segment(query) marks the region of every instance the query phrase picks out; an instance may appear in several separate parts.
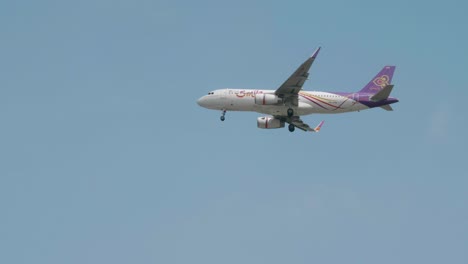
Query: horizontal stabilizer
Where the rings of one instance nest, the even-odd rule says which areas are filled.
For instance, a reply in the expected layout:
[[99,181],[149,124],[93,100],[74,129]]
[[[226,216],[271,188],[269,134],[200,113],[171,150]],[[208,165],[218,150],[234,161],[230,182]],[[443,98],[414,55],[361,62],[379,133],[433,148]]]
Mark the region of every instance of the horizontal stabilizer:
[[389,85],[391,84],[387,85],[381,90],[375,94],[370,98],[372,102],[373,101],[376,102],[381,101],[387,99],[390,95],[391,92],[393,88],[393,85]]
[[382,105],[384,106],[379,106],[382,108],[387,111],[393,111],[393,108],[389,105]]

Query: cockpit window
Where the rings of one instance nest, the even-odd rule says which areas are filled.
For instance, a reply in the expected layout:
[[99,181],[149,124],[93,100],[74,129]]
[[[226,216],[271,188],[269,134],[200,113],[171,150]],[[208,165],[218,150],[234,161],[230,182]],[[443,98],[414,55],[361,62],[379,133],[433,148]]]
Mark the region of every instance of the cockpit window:
[[209,92],[208,95],[213,95],[215,93],[213,92]]

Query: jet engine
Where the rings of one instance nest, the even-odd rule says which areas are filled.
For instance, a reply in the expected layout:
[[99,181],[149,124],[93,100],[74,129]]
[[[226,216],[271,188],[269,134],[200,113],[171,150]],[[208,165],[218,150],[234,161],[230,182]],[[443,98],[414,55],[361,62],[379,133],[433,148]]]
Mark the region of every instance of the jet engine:
[[256,94],[255,97],[255,104],[260,105],[274,105],[280,102],[281,100],[277,95],[271,94],[266,94],[260,93],[262,94]]
[[278,119],[273,117],[258,117],[257,122],[257,124],[258,128],[267,129],[281,128],[285,126],[285,123]]

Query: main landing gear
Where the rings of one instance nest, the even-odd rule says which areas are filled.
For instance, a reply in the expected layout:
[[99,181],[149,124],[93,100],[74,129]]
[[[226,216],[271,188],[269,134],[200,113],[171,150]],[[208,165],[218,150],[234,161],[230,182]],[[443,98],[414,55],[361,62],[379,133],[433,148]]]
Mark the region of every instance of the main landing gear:
[[226,110],[224,110],[223,109],[222,114],[220,118],[221,121],[225,121],[225,118]]
[[[291,118],[294,116],[294,110],[292,108],[288,108],[287,111],[287,115],[290,119]],[[292,124],[289,124],[288,129],[290,132],[294,132],[295,128],[296,127]]]

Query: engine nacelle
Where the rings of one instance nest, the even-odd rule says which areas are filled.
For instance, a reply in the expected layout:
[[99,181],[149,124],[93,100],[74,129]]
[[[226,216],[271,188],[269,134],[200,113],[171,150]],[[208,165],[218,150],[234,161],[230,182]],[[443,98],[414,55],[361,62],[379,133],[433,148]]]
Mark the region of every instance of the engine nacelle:
[[266,94],[260,93],[262,94],[256,94],[255,97],[255,104],[260,105],[274,105],[280,102],[281,100],[277,95],[271,94]]
[[257,120],[257,124],[258,128],[267,129],[281,128],[285,126],[285,123],[280,120],[273,117],[259,117]]

